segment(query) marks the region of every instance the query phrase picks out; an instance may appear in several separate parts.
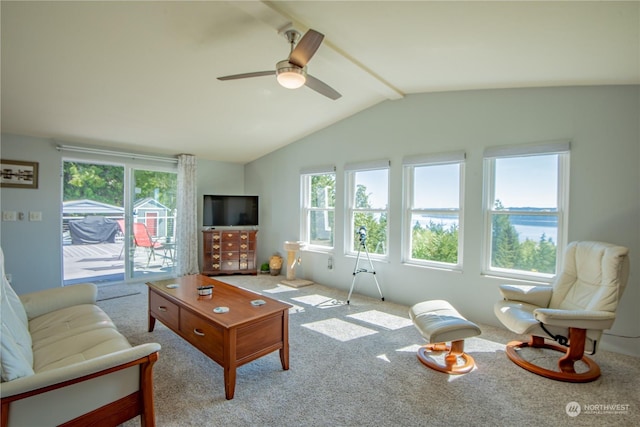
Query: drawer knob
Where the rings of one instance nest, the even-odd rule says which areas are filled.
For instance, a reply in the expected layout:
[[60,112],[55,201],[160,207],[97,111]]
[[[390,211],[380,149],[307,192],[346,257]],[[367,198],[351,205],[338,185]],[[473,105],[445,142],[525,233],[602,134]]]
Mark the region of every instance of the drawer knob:
[[205,333],[194,328],[193,332],[195,332],[193,333],[199,336],[205,336]]

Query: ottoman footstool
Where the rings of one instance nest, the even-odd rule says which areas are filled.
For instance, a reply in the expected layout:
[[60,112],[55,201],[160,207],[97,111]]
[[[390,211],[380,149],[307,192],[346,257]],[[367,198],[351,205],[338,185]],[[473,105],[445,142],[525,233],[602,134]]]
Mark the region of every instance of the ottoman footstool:
[[[415,326],[429,343],[419,348],[417,358],[425,365],[435,370],[450,374],[463,374],[469,372],[476,366],[472,357],[464,352],[464,339],[482,334],[480,328],[474,323],[467,320],[449,303],[443,300],[432,300],[415,304],[409,311],[409,315]],[[445,364],[440,364],[429,355],[433,352],[444,352],[448,352],[444,358]],[[459,362],[458,358],[462,359],[462,363]],[[446,345],[449,341],[452,345]]]

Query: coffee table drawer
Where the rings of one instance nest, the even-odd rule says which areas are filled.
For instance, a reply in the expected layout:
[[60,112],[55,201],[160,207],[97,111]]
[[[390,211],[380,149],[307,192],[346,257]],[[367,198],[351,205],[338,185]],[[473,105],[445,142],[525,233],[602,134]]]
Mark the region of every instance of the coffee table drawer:
[[153,317],[159,320],[167,326],[174,329],[178,329],[179,311],[179,307],[170,301],[154,292],[149,292],[149,310]]
[[198,316],[186,310],[181,310],[180,315],[180,332],[189,342],[215,361],[219,363],[223,362],[223,330],[207,322]]

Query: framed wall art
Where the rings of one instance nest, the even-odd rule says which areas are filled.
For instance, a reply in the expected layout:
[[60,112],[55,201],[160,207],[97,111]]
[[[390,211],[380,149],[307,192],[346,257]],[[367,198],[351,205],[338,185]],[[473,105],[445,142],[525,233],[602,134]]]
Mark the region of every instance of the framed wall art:
[[1,159],[0,176],[0,187],[38,189],[38,162],[33,162]]

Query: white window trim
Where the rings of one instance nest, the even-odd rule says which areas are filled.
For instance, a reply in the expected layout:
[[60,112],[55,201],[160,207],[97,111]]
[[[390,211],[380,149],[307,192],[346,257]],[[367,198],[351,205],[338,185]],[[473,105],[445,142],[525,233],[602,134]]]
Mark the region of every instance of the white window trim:
[[381,209],[371,208],[363,209],[354,207],[356,190],[355,185],[355,174],[358,172],[363,172],[375,170],[387,170],[387,193],[390,197],[390,179],[391,175],[390,164],[390,160],[377,160],[373,161],[346,164],[344,168],[346,176],[345,182],[348,186],[346,208],[346,217],[347,221],[344,239],[344,251],[346,256],[356,256],[358,251],[352,249],[355,243],[354,215],[358,212],[365,213],[382,214],[386,213],[387,221],[387,227],[385,243],[385,255],[374,253],[367,247],[371,259],[389,261],[389,232],[391,221],[390,215],[389,200],[387,200],[387,209]]
[[[425,155],[410,156],[403,159],[404,198],[403,205],[404,211],[402,253],[402,262],[407,265],[422,266],[457,271],[462,271],[463,267],[464,218],[464,202],[465,164],[466,154],[463,150],[455,152],[440,153]],[[422,166],[446,165],[444,164],[459,164],[459,187],[458,230],[458,260],[456,264],[427,260],[411,259],[412,227],[412,213],[436,213],[451,214],[448,210],[429,209],[423,210],[413,209],[412,203],[415,184],[415,168]]]
[[335,220],[335,206],[331,208],[315,208],[310,206],[311,201],[310,186],[310,181],[312,176],[330,174],[336,175],[336,170],[335,166],[321,166],[304,168],[300,171],[301,194],[301,203],[300,236],[300,240],[306,242],[307,244],[304,250],[308,251],[330,253],[334,252],[335,242],[335,223],[334,225],[333,246],[315,245],[311,243],[310,235],[311,231],[310,222],[311,211],[318,211],[327,213],[334,212],[334,222]]
[[488,276],[535,282],[550,283],[555,279],[555,274],[536,273],[491,267],[492,220],[493,204],[495,197],[495,159],[499,158],[550,155],[558,154],[558,171],[557,212],[552,213],[544,212],[545,215],[556,215],[558,223],[556,263],[556,272],[563,264],[564,248],[566,247],[568,238],[569,178],[570,162],[570,140],[561,140],[515,146],[488,147],[484,152],[483,179],[484,190],[483,209],[484,224],[481,275]]

